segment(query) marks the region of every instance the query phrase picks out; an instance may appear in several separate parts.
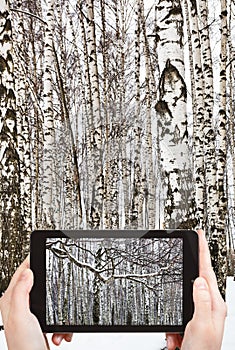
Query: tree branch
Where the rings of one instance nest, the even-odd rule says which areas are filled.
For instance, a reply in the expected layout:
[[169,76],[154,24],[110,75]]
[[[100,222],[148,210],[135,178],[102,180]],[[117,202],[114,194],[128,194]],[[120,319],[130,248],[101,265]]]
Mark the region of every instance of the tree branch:
[[40,17],[36,15],[35,15],[32,13],[25,11],[14,8],[10,8],[10,11],[22,13],[35,18],[39,20],[44,24],[47,25],[47,22],[46,22]]

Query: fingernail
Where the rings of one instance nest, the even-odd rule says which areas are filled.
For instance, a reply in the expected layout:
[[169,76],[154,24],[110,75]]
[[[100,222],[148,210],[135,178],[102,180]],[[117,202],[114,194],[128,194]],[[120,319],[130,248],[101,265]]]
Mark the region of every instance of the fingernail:
[[205,280],[202,278],[200,277],[196,279],[194,283],[195,287],[198,289],[207,290],[208,288],[207,284]]
[[72,338],[72,335],[70,334],[66,334],[65,338],[64,338],[66,342],[71,342]]
[[63,335],[56,335],[56,340],[58,344],[59,346],[60,344],[61,343],[63,339]]

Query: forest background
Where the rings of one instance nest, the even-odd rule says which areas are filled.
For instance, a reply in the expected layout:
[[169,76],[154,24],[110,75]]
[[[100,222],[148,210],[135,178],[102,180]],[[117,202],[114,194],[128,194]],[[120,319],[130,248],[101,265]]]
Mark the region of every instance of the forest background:
[[135,0],[96,0],[76,1],[70,0],[14,1],[0,0],[0,248],[0,294],[5,290],[15,269],[29,252],[29,240],[31,229],[100,229],[191,228],[204,227],[208,239],[214,267],[222,294],[225,294],[226,274],[233,273],[234,191],[234,80],[235,6],[233,0]]

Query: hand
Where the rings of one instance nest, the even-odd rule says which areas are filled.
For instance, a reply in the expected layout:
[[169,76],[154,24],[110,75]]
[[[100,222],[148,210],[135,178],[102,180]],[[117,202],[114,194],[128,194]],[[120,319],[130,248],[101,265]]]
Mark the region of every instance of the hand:
[[[2,316],[5,334],[8,347],[8,350],[49,350],[49,345],[46,337],[42,332],[37,319],[31,312],[29,306],[29,293],[33,284],[33,274],[29,267],[29,258],[27,258],[20,266],[15,273],[5,293],[0,299],[0,308]],[[55,345],[59,345],[62,341],[64,339],[69,342],[72,338],[72,334],[54,334],[51,339]]]
[[221,296],[218,287],[216,277],[212,268],[208,246],[203,230],[198,230],[199,240],[199,277],[195,280],[193,290],[193,297],[195,309],[193,317],[186,327],[183,339],[179,334],[167,334],[166,337],[168,350],[174,350],[178,347],[182,350],[220,350],[221,348],[225,321],[227,310],[226,305]]

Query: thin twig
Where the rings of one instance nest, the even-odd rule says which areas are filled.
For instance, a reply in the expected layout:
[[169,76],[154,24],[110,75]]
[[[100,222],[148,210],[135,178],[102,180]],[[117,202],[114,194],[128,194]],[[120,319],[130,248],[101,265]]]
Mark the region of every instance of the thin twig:
[[32,13],[17,9],[13,8],[10,8],[10,11],[17,12],[19,12],[35,18],[39,20],[44,24],[47,25],[47,22],[45,21],[40,17],[36,15],[35,15]]

